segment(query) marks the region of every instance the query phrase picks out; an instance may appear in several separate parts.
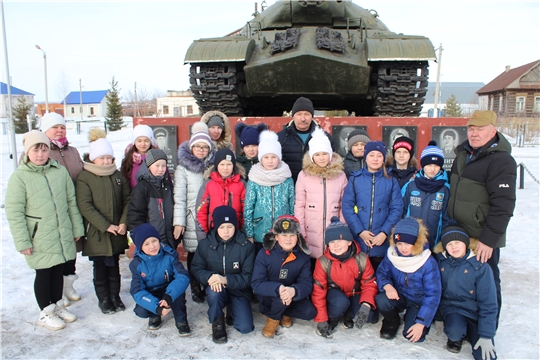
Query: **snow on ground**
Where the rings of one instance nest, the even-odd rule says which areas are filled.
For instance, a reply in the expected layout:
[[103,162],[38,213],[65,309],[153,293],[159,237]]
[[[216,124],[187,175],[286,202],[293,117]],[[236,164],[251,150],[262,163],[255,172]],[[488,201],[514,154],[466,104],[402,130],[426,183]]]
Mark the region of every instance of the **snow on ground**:
[[[296,321],[292,328],[280,330],[280,334],[273,339],[264,338],[261,334],[266,319],[258,313],[257,305],[253,305],[255,331],[244,336],[228,326],[229,342],[223,345],[214,344],[211,339],[211,328],[206,315],[207,305],[193,303],[188,289],[188,319],[193,332],[190,337],[182,338],[177,335],[172,314],[167,316],[161,329],[157,331],[146,331],[147,320],[136,317],[133,312],[134,303],[129,293],[130,279],[129,258],[121,257],[122,287],[121,296],[127,307],[127,311],[107,316],[100,312],[93,287],[92,263],[78,253],[77,270],[80,278],[75,285],[83,298],[69,307],[78,317],[77,321],[67,325],[64,330],[53,332],[36,325],[39,311],[33,293],[34,271],[28,268],[22,256],[15,251],[2,205],[1,213],[1,326],[1,358],[41,358],[318,358],[369,358],[418,359],[423,358],[472,359],[470,345],[465,343],[462,352],[456,355],[445,350],[446,336],[430,333],[424,343],[412,344],[401,336],[391,341],[379,339],[380,324],[365,326],[363,330],[338,328],[332,339],[324,339],[316,335],[314,322]],[[503,284],[503,307],[496,342],[499,359],[539,359],[539,185],[526,173],[525,189],[517,191],[518,200],[514,216],[508,230],[508,246],[502,250],[500,266]],[[514,148],[513,154],[518,164],[523,162],[535,177],[539,178],[539,147]],[[8,135],[2,135],[2,167],[1,188],[2,204],[7,183],[13,169],[9,154]],[[125,148],[131,138],[131,126],[109,135],[119,166]],[[81,154],[88,151],[87,128],[95,124],[83,124],[83,134],[77,136],[74,129],[68,129],[68,138]],[[18,152],[22,152],[22,135],[17,135]]]

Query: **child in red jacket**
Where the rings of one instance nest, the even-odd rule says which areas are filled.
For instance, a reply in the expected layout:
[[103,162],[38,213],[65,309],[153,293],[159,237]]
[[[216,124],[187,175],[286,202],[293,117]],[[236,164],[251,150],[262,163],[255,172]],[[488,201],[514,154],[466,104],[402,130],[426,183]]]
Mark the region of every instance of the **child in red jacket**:
[[314,320],[317,324],[317,334],[330,339],[333,331],[339,322],[340,318],[343,318],[343,326],[349,329],[355,325],[360,328],[366,323],[371,309],[376,309],[375,296],[378,292],[373,268],[365,253],[361,252],[359,245],[353,241],[353,237],[347,225],[339,221],[338,217],[334,216],[325,232],[326,251],[316,262],[314,274],[314,284],[312,296],[313,303],[317,310],[317,315]]

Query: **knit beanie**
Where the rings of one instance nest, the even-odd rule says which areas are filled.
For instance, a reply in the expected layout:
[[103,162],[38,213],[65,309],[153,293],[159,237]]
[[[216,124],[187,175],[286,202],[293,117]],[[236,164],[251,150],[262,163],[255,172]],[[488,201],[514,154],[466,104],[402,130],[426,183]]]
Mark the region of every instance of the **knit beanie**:
[[214,160],[216,170],[218,166],[221,161],[226,160],[230,161],[233,163],[233,167],[237,166],[236,165],[236,159],[234,154],[230,149],[226,148],[217,151],[215,155]]
[[100,128],[96,127],[92,127],[89,131],[89,135],[88,133],[90,143],[89,148],[89,159],[93,162],[97,157],[108,155],[114,158],[114,152],[111,144],[106,138],[105,132]]
[[215,115],[211,116],[207,123],[208,128],[212,127],[213,126],[218,126],[222,128],[220,129],[224,129],[224,123],[223,119],[219,116],[218,115]]
[[155,144],[153,132],[151,128],[147,125],[139,124],[133,128],[132,137],[132,143],[134,144],[137,138],[141,136],[147,137],[151,142],[151,144]]
[[311,138],[308,143],[309,149],[309,155],[311,160],[313,161],[313,155],[319,152],[324,152],[329,154],[332,159],[333,152],[332,147],[330,141],[323,130],[319,127],[316,127],[312,133]]
[[291,215],[282,215],[276,220],[273,226],[272,232],[275,234],[301,234],[300,225],[299,220],[295,217]]
[[419,232],[419,225],[418,221],[413,218],[406,218],[399,221],[396,225],[394,229],[394,243],[400,242],[404,242],[411,245],[414,245],[418,236]]
[[214,209],[212,216],[213,223],[216,230],[220,226],[225,223],[229,223],[233,224],[237,229],[238,225],[238,221],[237,217],[236,212],[233,207],[225,205],[219,206]]
[[257,124],[256,126],[252,126],[248,125],[243,122],[238,122],[235,127],[235,131],[237,138],[237,140],[240,139],[239,143],[242,149],[248,145],[259,145],[259,136],[262,131],[267,129],[266,124],[262,123]]
[[295,113],[299,111],[307,111],[314,115],[314,109],[312,101],[310,99],[303,97],[299,97],[295,102],[292,109],[292,115],[294,116]]
[[340,240],[353,241],[353,237],[351,232],[348,226],[340,221],[338,216],[332,216],[330,225],[326,228],[325,233],[325,244],[328,246],[330,242],[336,240]]
[[259,162],[262,158],[262,157],[268,154],[273,154],[277,156],[281,162],[282,158],[282,150],[281,145],[278,140],[278,136],[274,131],[266,130],[260,133],[258,152],[258,156]]
[[415,142],[411,139],[407,137],[403,136],[396,138],[392,147],[392,153],[394,157],[395,155],[396,150],[400,148],[404,148],[409,151],[411,159],[414,155],[414,148]]
[[51,128],[56,125],[66,125],[66,121],[65,121],[64,117],[59,114],[53,112],[51,113],[46,113],[41,119],[41,125],[40,127],[42,132],[44,133]]
[[426,148],[422,151],[421,156],[420,162],[422,168],[430,164],[435,164],[442,167],[444,162],[444,154],[442,150],[438,147],[436,141],[431,140]]
[[50,148],[50,141],[48,137],[42,132],[37,130],[33,130],[29,132],[28,132],[23,135],[23,145],[25,153],[28,154],[31,148],[36,145],[42,143],[46,145]]
[[356,129],[349,134],[347,143],[347,147],[348,151],[351,151],[352,146],[356,143],[361,142],[366,143],[366,144],[371,141],[370,137],[369,136],[365,130],[360,129]]
[[138,226],[131,231],[131,234],[137,249],[142,251],[142,247],[145,241],[150,237],[154,237],[160,240],[160,234],[154,226],[148,223],[145,223]]
[[163,160],[167,161],[167,156],[163,150],[157,149],[151,149],[146,153],[146,157],[145,161],[148,168],[149,167],[157,161],[159,160]]
[[464,228],[457,226],[450,226],[442,230],[441,236],[441,242],[445,250],[449,242],[454,241],[460,241],[464,243],[468,249],[470,241],[469,236]]
[[189,143],[189,147],[191,151],[193,145],[197,143],[202,142],[209,146],[211,152],[213,146],[212,141],[209,135],[208,131],[208,127],[206,123],[198,121],[194,123],[191,130],[192,134]]
[[384,143],[380,141],[369,141],[364,147],[364,158],[367,158],[368,154],[372,151],[377,151],[381,152],[384,158],[385,161],[386,159],[386,148]]

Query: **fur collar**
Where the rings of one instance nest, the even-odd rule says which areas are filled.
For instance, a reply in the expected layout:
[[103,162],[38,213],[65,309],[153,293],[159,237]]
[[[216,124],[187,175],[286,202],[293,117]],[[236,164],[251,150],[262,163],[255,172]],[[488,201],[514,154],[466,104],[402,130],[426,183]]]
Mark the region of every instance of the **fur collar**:
[[200,121],[207,124],[210,118],[215,115],[221,117],[224,123],[224,128],[222,133],[220,139],[214,142],[215,144],[216,151],[220,149],[227,148],[231,141],[231,129],[229,120],[227,116],[223,113],[216,110],[206,112],[202,117]]
[[[427,235],[428,235],[427,227],[423,223],[422,219],[415,219],[419,224],[419,234],[417,239],[413,247],[411,255],[412,256],[420,255],[425,250],[428,245],[428,239]],[[396,248],[396,245],[394,241],[394,229],[392,229],[391,236],[389,240],[390,248]]]
[[342,173],[344,168],[343,164],[343,160],[341,156],[334,152],[330,164],[326,167],[324,169],[313,163],[309,155],[309,152],[305,152],[303,159],[303,171],[308,175],[321,178],[332,179],[337,178]]
[[214,160],[215,151],[213,148],[205,159],[200,159],[194,156],[189,147],[189,139],[181,144],[178,150],[178,164],[184,166],[188,170],[195,173],[203,173],[208,167],[212,165]]
[[[276,243],[277,245],[277,240],[275,239],[275,235],[273,232],[269,232],[264,236],[263,241],[263,245],[264,249],[270,251],[275,248]],[[310,256],[311,252],[308,245],[306,241],[301,233],[298,233],[298,240],[297,244],[298,248],[306,254]]]

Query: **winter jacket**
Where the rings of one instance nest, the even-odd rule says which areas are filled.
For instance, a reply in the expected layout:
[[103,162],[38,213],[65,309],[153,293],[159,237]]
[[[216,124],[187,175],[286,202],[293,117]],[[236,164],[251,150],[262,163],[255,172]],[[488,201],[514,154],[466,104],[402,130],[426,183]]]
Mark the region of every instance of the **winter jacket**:
[[161,238],[161,242],[169,245],[176,250],[177,244],[173,236],[173,215],[174,207],[172,186],[169,175],[167,170],[164,176],[156,177],[151,174],[146,166],[140,168],[145,170],[139,177],[139,182],[132,191],[127,217],[128,227],[131,230],[144,223],[150,223],[159,231]]
[[511,154],[511,145],[502,134],[497,132],[494,138],[481,148],[473,151],[467,140],[456,148],[457,156],[454,160],[451,172],[450,182],[451,188],[448,210],[449,215],[473,237],[478,238],[480,242],[493,248],[504,247],[506,242],[506,230],[515,207],[516,197],[516,163]]
[[388,155],[385,163],[387,167],[389,175],[397,179],[400,188],[403,188],[404,185],[414,178],[418,170],[417,168],[418,164],[417,158],[413,157],[409,160],[409,166],[405,169],[398,169],[396,164],[392,155]]
[[[50,145],[49,158],[53,159],[59,162],[59,164],[63,166],[67,169],[74,184],[76,184],[77,177],[83,170],[83,162],[77,148],[73,147],[68,144],[61,148],[51,142]],[[25,154],[24,150],[20,157],[19,164],[24,160]]]
[[225,179],[222,178],[217,171],[212,169],[209,178],[204,181],[199,191],[197,202],[197,219],[199,228],[198,239],[202,239],[206,236],[201,233],[208,234],[213,225],[212,215],[215,208],[224,205],[229,205],[235,209],[239,223],[238,229],[243,229],[243,216],[245,196],[245,182],[241,177],[241,173],[235,172]]
[[[359,279],[359,271],[357,262],[354,257],[361,253],[361,249],[355,241],[351,243],[352,250],[351,255],[348,259],[341,261],[332,256],[328,248],[323,255],[331,261],[330,274],[331,280],[328,276],[323,267],[320,260],[317,260],[313,276],[314,280],[314,284],[312,296],[312,301],[317,310],[317,315],[314,320],[316,322],[323,322],[328,321],[327,304],[326,298],[328,290],[336,286],[340,290],[348,297],[356,296],[356,291],[360,291],[360,296],[359,303],[365,302],[376,308],[375,296],[378,292],[374,271],[370,261],[366,261],[365,266]],[[354,288],[359,283],[359,289]],[[366,256],[364,254],[359,256]]]
[[453,221],[448,215],[447,208],[450,192],[447,175],[446,171],[442,170],[432,179],[426,178],[423,170],[420,170],[415,177],[402,188],[401,193],[403,197],[404,207],[404,217],[410,217],[422,219],[428,230],[428,237],[430,249],[432,249],[439,243],[441,230],[447,226],[452,225]]
[[362,251],[366,253],[371,257],[384,257],[388,246],[388,237],[382,245],[369,249],[359,235],[364,230],[370,231],[377,235],[381,232],[389,235],[392,229],[401,218],[403,213],[403,202],[397,180],[393,178],[386,178],[383,173],[382,169],[374,173],[369,172],[365,166],[362,170],[352,173],[344,192],[342,201],[343,215],[356,241],[360,244]]
[[217,234],[217,229],[212,229],[206,238],[200,241],[190,267],[191,276],[197,281],[207,287],[209,278],[214,274],[218,274],[227,278],[227,291],[236,291],[251,300],[251,290],[250,286],[254,263],[255,255],[255,247],[245,236],[242,232],[237,230],[232,238],[227,241],[220,239]]
[[[320,126],[312,119],[309,130],[309,134],[305,142],[300,138],[294,124],[294,120],[291,120],[284,129],[277,133],[279,141],[282,147],[282,161],[288,164],[291,170],[293,182],[296,183],[299,174],[302,169],[303,159],[304,155],[309,149],[308,143],[315,128]],[[325,132],[330,141],[333,150],[335,151],[333,139],[329,134]]]
[[196,232],[196,206],[197,196],[203,182],[203,176],[204,172],[213,162],[215,151],[212,151],[206,158],[201,160],[194,156],[189,147],[189,141],[186,141],[180,145],[178,152],[178,165],[174,175],[174,210],[173,225],[179,225],[185,227],[183,238],[183,246],[185,250],[192,253],[196,250],[198,242]]
[[352,172],[361,170],[364,166],[365,162],[364,157],[355,157],[352,153],[351,151],[348,151],[345,157],[344,162],[344,171],[347,177],[347,179],[349,179]]
[[231,143],[231,139],[232,133],[230,123],[228,117],[223,113],[216,110],[206,112],[201,118],[200,121],[207,124],[211,117],[216,115],[222,118],[224,124],[224,128],[220,137],[217,141],[213,141],[213,150],[217,151],[224,148],[227,148],[234,152],[234,149]]
[[325,245],[325,233],[326,227],[330,224],[332,216],[339,216],[344,223],[341,202],[345,188],[347,184],[347,179],[343,169],[342,157],[335,153],[332,156],[332,160],[326,168],[322,168],[313,163],[308,153],[304,155],[303,169],[300,173],[296,184],[294,213],[300,223],[302,234],[305,236],[311,251],[311,257],[316,259],[323,254]]
[[453,258],[444,251],[441,244],[435,249],[442,282],[442,296],[439,309],[443,317],[453,313],[457,313],[474,320],[478,321],[478,332],[480,337],[493,338],[496,332],[496,322],[498,310],[496,290],[492,270],[486,263],[482,263],[476,259],[476,251],[477,240],[472,238],[469,248],[464,256],[458,259]]
[[106,231],[110,225],[127,224],[127,214],[130,201],[131,191],[128,181],[116,168],[115,164],[103,166],[98,166],[86,160],[84,164],[85,170],[78,176],[76,189],[78,209],[84,218],[86,233],[83,245],[83,256],[110,256],[122,253],[128,248],[127,235],[115,235]]
[[132,278],[130,292],[136,304],[157,315],[160,299],[152,294],[166,288],[165,295],[171,296],[172,303],[185,292],[190,282],[189,274],[178,259],[178,254],[172,248],[167,245],[162,243],[161,248],[158,254],[154,256],[149,256],[137,249],[132,260],[129,265],[132,274]]
[[[293,301],[302,300],[312,294],[313,282],[310,263],[309,249],[302,236],[298,235],[299,238],[298,243],[290,252],[284,251],[275,239],[274,234],[270,233],[265,236],[262,248],[256,256],[251,283],[254,294],[264,297],[279,297],[279,286],[293,287],[296,292]],[[264,303],[261,303],[260,313],[266,313],[271,309],[264,309]]]
[[[267,186],[261,185],[251,180],[247,182],[244,212],[244,230],[248,238],[253,237],[255,242],[262,243],[265,234],[270,232],[275,221],[278,217],[287,214],[294,215],[295,195],[294,185],[291,177],[281,183],[273,186]],[[285,166],[287,164],[280,162]]]
[[258,157],[252,158],[253,159],[249,159],[244,155],[238,155],[236,158],[236,162],[242,166],[245,170],[245,174],[242,178],[247,181],[249,178],[249,173],[253,165],[257,164],[259,162]]
[[46,269],[76,258],[76,247],[74,238],[84,236],[84,230],[82,218],[77,207],[74,184],[67,170],[52,158],[44,166],[38,166],[27,160],[26,155],[23,161],[10,177],[6,188],[5,211],[9,226],[17,251],[32,248],[32,255],[24,255],[28,265],[31,269]]
[[376,272],[377,282],[380,292],[384,292],[384,286],[388,284],[392,285],[396,290],[401,298],[402,296],[411,301],[419,307],[419,311],[416,317],[415,322],[422,324],[427,327],[429,327],[433,319],[438,308],[441,297],[441,280],[436,261],[429,250],[426,227],[420,222],[419,235],[414,245],[410,256],[404,256],[400,254],[392,238],[390,240],[390,247],[388,248],[387,255],[380,264]]

